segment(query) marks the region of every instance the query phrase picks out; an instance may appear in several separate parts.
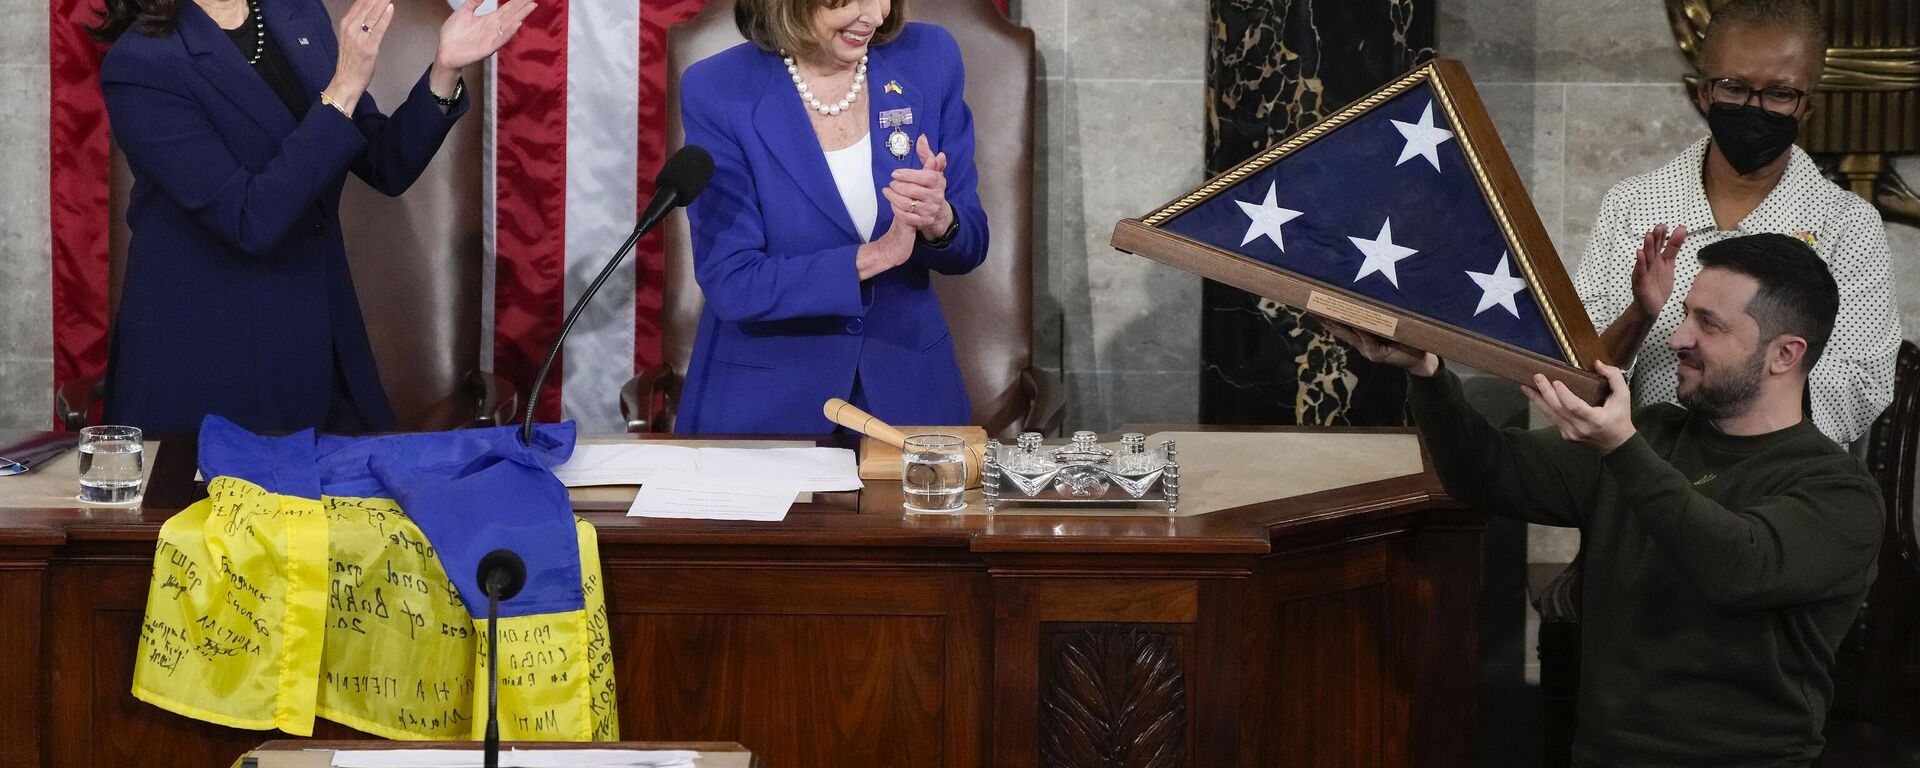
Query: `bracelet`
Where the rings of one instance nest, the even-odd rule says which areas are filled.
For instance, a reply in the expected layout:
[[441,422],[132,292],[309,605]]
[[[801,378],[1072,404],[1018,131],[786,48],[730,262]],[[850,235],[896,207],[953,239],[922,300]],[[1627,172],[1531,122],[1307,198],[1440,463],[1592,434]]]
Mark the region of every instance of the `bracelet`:
[[947,230],[937,238],[933,239],[927,239],[921,235],[921,240],[931,247],[936,248],[943,248],[952,242],[956,235],[959,227],[958,215],[956,215]]
[[331,107],[337,111],[344,117],[350,120],[353,118],[346,108],[336,101],[325,91],[321,91],[319,97],[321,103]]
[[464,78],[456,79],[456,84],[451,96],[443,98],[437,94],[433,94],[435,100],[440,106],[448,108],[452,107],[462,96],[464,92]]

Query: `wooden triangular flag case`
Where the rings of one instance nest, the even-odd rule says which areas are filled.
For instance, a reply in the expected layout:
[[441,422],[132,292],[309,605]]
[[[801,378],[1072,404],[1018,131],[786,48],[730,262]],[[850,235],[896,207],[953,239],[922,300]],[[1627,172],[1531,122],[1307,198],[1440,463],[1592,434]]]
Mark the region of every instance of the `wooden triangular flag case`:
[[1119,221],[1111,245],[1431,352],[1524,384],[1537,373],[1562,382],[1588,401],[1598,402],[1607,386],[1591,366],[1606,354],[1465,71],[1458,62],[1436,59],[1141,218]]

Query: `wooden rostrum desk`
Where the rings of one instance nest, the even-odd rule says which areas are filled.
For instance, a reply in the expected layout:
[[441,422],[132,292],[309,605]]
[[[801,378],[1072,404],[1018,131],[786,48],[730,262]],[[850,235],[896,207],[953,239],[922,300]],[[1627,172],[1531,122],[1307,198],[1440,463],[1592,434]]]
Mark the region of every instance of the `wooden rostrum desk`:
[[[864,492],[818,496],[775,524],[626,518],[619,500],[582,495],[575,505],[598,529],[617,667],[623,740],[739,742],[771,766],[1459,766],[1472,760],[1476,713],[1476,600],[1483,515],[1444,496],[1412,434],[1404,430],[1272,431],[1257,433],[1288,442],[1274,456],[1227,450],[1232,467],[1204,467],[1203,438],[1182,437],[1182,516],[1136,510],[1121,516],[1025,511],[940,517],[902,515],[897,484],[873,482]],[[224,728],[170,714],[134,699],[129,690],[159,524],[205,492],[193,482],[193,440],[170,440],[153,453],[153,478],[141,509],[10,506],[0,485],[0,767],[227,766],[270,734]],[[1369,457],[1376,441],[1396,442],[1408,473],[1190,515],[1207,491],[1252,484],[1229,477],[1298,478],[1309,485],[1402,470]],[[322,720],[316,738],[367,738]]]

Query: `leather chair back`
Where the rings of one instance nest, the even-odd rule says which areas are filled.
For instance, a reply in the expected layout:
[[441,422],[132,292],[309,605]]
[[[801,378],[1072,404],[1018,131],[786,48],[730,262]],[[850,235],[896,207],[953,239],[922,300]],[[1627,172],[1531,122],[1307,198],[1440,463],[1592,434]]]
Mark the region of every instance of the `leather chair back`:
[[[1879,482],[1887,509],[1876,578],[1858,620],[1863,658],[1859,703],[1866,719],[1884,721],[1903,716],[1920,728],[1920,531],[1916,530],[1915,488],[1920,470],[1920,348],[1910,341],[1903,341],[1897,358],[1894,399],[1876,422],[1871,434],[1867,462]],[[1914,732],[1916,748],[1920,748],[1920,732]]]
[[[482,218],[484,161],[483,125],[487,109],[483,70],[477,65],[468,72],[467,93],[472,103],[421,178],[400,198],[388,198],[350,177],[339,207],[350,266],[381,377],[401,430],[432,430],[467,426],[475,417],[470,379],[479,366],[483,243]],[[381,62],[370,89],[385,111],[397,107],[433,59],[440,26],[451,10],[444,0],[396,0],[396,16],[382,45]],[[117,315],[128,237],[124,211],[132,180],[123,156],[115,147],[110,198],[111,222],[110,311]],[[325,0],[335,20],[351,6],[350,0]]]
[[[973,422],[998,435],[1018,430],[1030,404],[1020,382],[1032,358],[1032,215],[1035,52],[1033,31],[1008,21],[991,0],[922,0],[908,5],[908,19],[942,26],[954,35],[965,58],[967,103],[973,112],[980,197],[990,224],[990,250],[983,265],[967,276],[934,275],[934,284],[946,314],[974,410]],[[704,298],[694,280],[687,221],[682,210],[666,223],[666,255],[662,326],[663,360],[684,378]],[[679,107],[679,74],[693,63],[744,41],[734,24],[734,0],[709,0],[697,16],[669,30],[668,146],[675,150],[685,143]]]

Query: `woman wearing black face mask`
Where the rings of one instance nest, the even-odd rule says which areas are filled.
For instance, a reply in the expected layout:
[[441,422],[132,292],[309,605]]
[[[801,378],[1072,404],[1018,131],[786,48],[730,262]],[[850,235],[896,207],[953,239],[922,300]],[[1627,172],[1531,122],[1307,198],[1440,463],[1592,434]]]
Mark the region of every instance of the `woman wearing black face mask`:
[[1738,77],[1720,76],[1706,80],[1702,86],[1707,102],[1706,115],[1714,146],[1718,153],[1737,174],[1744,176],[1756,174],[1773,166],[1794,144],[1798,136],[1802,105],[1807,104],[1807,91],[1779,83],[1760,88]]
[[[1699,270],[1696,253],[1708,244],[1747,234],[1774,233],[1794,236],[1811,243],[1835,276],[1842,298],[1829,347],[1809,376],[1811,420],[1826,435],[1842,445],[1861,439],[1891,398],[1894,362],[1901,337],[1884,229],[1878,213],[1868,202],[1828,181],[1795,140],[1813,108],[1827,43],[1824,14],[1815,0],[1734,0],[1716,8],[1699,54],[1700,85],[1693,95],[1710,132],[1661,168],[1620,182],[1606,196],[1576,276],[1576,287],[1615,362],[1630,369],[1636,406],[1675,400],[1680,362],[1667,345],[1682,317],[1681,301]],[[1540,597],[1542,674],[1563,680],[1576,672],[1555,665],[1554,656],[1577,658],[1579,623],[1573,593],[1579,583],[1572,568]],[[1558,731],[1571,732],[1571,711],[1549,713],[1548,740]]]

